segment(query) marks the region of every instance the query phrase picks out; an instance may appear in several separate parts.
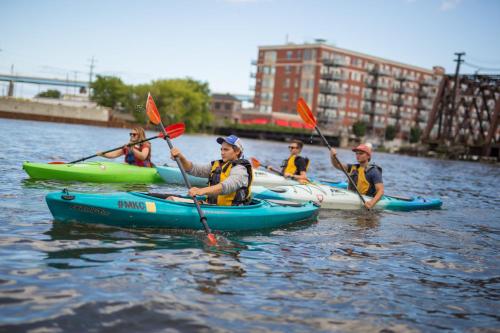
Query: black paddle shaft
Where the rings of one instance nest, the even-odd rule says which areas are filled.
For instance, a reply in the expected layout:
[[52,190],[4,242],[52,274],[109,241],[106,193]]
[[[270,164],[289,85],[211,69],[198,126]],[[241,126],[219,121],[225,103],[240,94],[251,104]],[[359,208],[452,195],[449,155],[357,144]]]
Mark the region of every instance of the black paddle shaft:
[[[130,143],[126,145],[129,147],[133,145],[138,144],[155,139],[159,137],[160,137],[160,135],[156,135],[158,136],[151,137],[141,141],[134,143]],[[67,163],[70,164],[72,164],[84,161],[85,160],[99,156],[96,154],[93,155],[89,156],[73,161]],[[124,146],[122,146],[102,152],[102,154],[105,154],[119,149],[123,147]]]
[[[207,219],[202,210],[198,201],[195,196],[191,196],[195,204],[197,210],[200,217],[200,220],[207,234],[211,234],[211,231],[207,223]],[[179,158],[177,157],[176,156],[175,160],[180,170],[188,190],[191,188],[191,185],[185,171]],[[165,130],[162,121],[160,120],[161,129],[165,136],[165,139],[170,149],[173,149],[173,146],[170,140],[170,138],[168,134]]]

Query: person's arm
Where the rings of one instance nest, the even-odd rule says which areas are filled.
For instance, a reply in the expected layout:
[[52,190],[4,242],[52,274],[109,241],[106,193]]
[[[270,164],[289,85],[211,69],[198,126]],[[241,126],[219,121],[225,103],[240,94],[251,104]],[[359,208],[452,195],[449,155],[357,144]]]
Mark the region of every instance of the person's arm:
[[365,203],[365,207],[369,208],[370,209],[375,206],[380,199],[381,199],[384,194],[384,184],[382,183],[376,183],[375,186],[376,193],[374,197],[370,200]]
[[123,155],[124,155],[124,151],[125,147],[122,147],[122,148],[106,153],[101,152],[97,152],[96,155],[110,159],[119,157]]
[[189,191],[189,195],[211,195],[228,194],[234,192],[243,187],[248,186],[248,175],[245,166],[237,165],[232,168],[228,177],[222,182],[218,184],[212,186],[201,188],[192,187]]
[[339,163],[337,158],[336,157],[337,153],[335,149],[336,148],[331,148],[330,155],[332,165],[336,168],[340,170],[345,170],[347,173],[347,166],[348,165]]
[[188,193],[190,196],[205,195],[218,195],[222,193],[222,183],[220,183],[215,185],[202,188],[192,187],[189,189]]
[[378,169],[374,168],[371,173],[367,175],[367,180],[372,183],[374,184],[376,193],[375,194],[373,198],[365,203],[365,207],[370,208],[374,207],[377,203],[382,197],[384,193],[384,186],[381,173]]
[[135,147],[137,146],[131,146],[130,148],[132,151],[134,155],[134,157],[142,161],[146,160],[148,156],[150,151],[150,147],[149,146],[145,146],[142,151],[141,151]]

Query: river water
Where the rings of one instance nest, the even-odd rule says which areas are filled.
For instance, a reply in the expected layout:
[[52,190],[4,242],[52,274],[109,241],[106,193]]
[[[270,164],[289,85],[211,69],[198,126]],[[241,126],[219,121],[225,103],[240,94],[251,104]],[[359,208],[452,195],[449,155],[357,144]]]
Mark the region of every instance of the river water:
[[[496,165],[419,158],[377,153],[372,160],[383,167],[386,193],[442,198],[444,204],[442,210],[409,212],[321,211],[317,222],[271,231],[224,235],[235,245],[221,249],[207,248],[197,234],[162,231],[132,230],[55,223],[44,201],[45,194],[65,188],[81,191],[103,192],[131,190],[184,193],[184,188],[167,185],[113,185],[30,180],[21,168],[23,161],[69,161],[126,143],[129,130],[87,126],[0,119],[0,129],[4,144],[0,146],[0,332],[175,332],[254,332],[265,331],[288,332],[371,332],[500,331],[500,197],[498,191],[500,168]],[[219,147],[214,136],[186,134],[173,141],[192,161],[205,162],[219,157]],[[288,155],[287,144],[243,139],[247,156],[277,165]],[[310,175],[341,180],[343,175],[330,167],[327,148],[307,145],[302,153],[312,159]],[[153,161],[158,164],[171,163],[166,143],[157,139],[153,144]],[[339,160],[354,161],[354,153],[340,149]]]

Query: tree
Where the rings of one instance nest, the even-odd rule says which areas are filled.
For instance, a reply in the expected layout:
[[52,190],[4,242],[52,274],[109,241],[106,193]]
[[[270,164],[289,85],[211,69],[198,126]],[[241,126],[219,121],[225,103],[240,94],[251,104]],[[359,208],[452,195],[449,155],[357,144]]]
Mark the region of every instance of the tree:
[[356,137],[360,138],[364,136],[366,133],[366,125],[365,123],[361,121],[356,121],[352,126],[353,133],[354,133]]
[[61,96],[61,92],[57,90],[51,89],[48,90],[43,92],[42,92],[36,95],[37,97],[41,97],[59,99]]
[[421,128],[417,126],[410,128],[410,143],[416,143],[420,141],[420,139],[422,132]]
[[114,108],[120,101],[123,105],[128,91],[128,87],[124,84],[120,78],[111,76],[105,76],[97,75],[96,79],[91,85],[93,92],[91,99],[97,103],[102,106]]
[[392,125],[388,125],[385,130],[385,139],[389,141],[391,141],[395,138],[396,134],[396,127]]
[[188,130],[193,131],[197,131],[204,128],[212,123],[212,115],[209,108],[210,98],[210,91],[207,84],[188,78],[186,79],[177,79],[153,81],[150,86],[150,91],[163,118],[169,120],[170,123],[179,122],[184,122]]

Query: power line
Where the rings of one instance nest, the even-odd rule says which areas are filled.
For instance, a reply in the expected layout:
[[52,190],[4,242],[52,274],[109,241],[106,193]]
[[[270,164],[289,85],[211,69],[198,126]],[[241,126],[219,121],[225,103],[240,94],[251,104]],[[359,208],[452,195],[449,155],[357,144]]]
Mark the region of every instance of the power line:
[[500,71],[500,68],[489,68],[477,65],[464,61],[463,63],[468,66],[474,68],[478,70],[489,71]]

